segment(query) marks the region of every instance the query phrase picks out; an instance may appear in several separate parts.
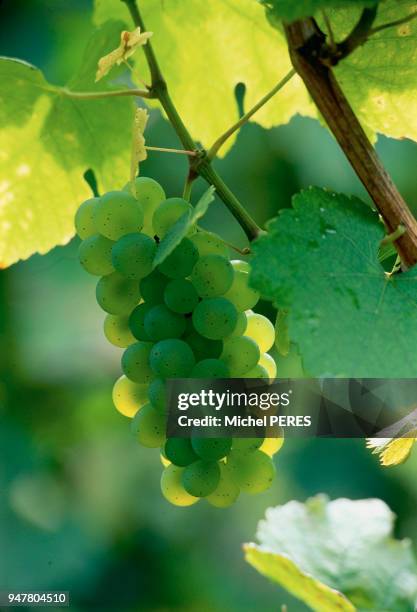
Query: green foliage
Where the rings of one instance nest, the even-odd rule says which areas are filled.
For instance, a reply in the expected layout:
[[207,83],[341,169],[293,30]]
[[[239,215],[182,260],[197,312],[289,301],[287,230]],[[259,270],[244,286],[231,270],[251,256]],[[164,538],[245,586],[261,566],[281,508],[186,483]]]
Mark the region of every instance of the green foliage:
[[416,377],[417,365],[414,358],[417,339],[417,314],[415,305],[417,298],[417,270],[413,269],[398,275],[388,276],[378,261],[377,253],[384,231],[376,215],[359,200],[314,188],[295,196],[292,209],[285,210],[268,225],[269,234],[253,244],[254,253],[252,283],[266,297],[274,301],[277,306],[289,310],[288,318],[289,338],[299,345],[306,371],[315,376]]
[[294,501],[267,511],[266,519],[259,523],[257,535],[260,544],[245,544],[246,560],[262,574],[275,581],[304,602],[312,609],[320,612],[382,610],[408,611],[414,609],[417,598],[417,566],[409,541],[399,541],[392,538],[394,515],[383,501],[377,499],[357,500],[340,499],[329,502],[326,496],[316,496],[304,504]]
[[[83,177],[85,171],[90,168],[94,171],[100,188],[109,189],[127,178],[129,158],[130,127],[133,115],[133,104],[130,98],[81,100],[69,97],[64,90],[48,83],[40,70],[24,62],[3,57],[0,61],[0,80],[7,85],[0,97],[0,145],[3,175],[0,185],[0,226],[3,238],[0,245],[0,263],[5,267],[36,252],[44,253],[56,245],[68,242],[74,233],[74,214],[80,201],[90,196],[91,192]],[[80,70],[67,85],[72,91],[110,89],[108,84],[93,85],[97,59],[118,44],[121,22],[110,22],[95,32],[87,48]]]
[[371,6],[377,4],[379,0],[297,0],[297,3],[292,0],[260,0],[270,11],[273,17],[290,22],[303,17],[312,16],[320,9],[327,9],[345,7],[358,7]]

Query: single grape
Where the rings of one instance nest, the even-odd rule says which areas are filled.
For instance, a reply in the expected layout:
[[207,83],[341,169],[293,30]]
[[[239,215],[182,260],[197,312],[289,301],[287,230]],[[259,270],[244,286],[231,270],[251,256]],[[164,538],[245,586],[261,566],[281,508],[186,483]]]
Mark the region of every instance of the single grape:
[[199,300],[198,295],[194,287],[190,281],[183,279],[173,279],[166,285],[164,293],[164,302],[171,311],[181,314],[191,313],[197,305]]
[[160,456],[161,463],[165,468],[171,465],[171,462],[164,456],[162,452],[161,451]]
[[151,369],[149,365],[149,361],[152,345],[151,343],[142,342],[138,342],[128,347],[123,354],[121,362],[123,372],[132,381],[139,383],[149,383],[154,377]]
[[209,461],[216,461],[221,459],[228,455],[232,446],[232,438],[205,438],[193,437],[191,440],[191,444],[194,451],[200,458]]
[[192,319],[188,319],[191,321],[192,330],[185,335],[184,339],[191,348],[197,360],[200,361],[206,358],[216,359],[221,355],[223,348],[223,342],[220,340],[213,340],[204,337],[194,330],[192,323]]
[[230,376],[236,378],[244,375],[257,365],[260,357],[260,353],[259,348],[256,342],[250,338],[245,336],[233,337],[225,342],[223,352],[221,356],[222,360],[228,365],[230,372]]
[[217,340],[224,338],[232,333],[236,327],[238,315],[236,308],[230,301],[222,297],[216,298],[208,298],[201,301],[194,310],[192,319],[194,327],[199,334],[210,339]]
[[232,450],[235,450],[245,452],[252,452],[256,450],[260,449],[264,441],[264,437],[260,438],[233,438],[232,446]]
[[148,312],[153,308],[152,304],[145,303],[141,303],[133,310],[130,316],[129,321],[129,325],[132,335],[138,340],[148,342],[151,340],[147,333],[145,329],[145,318]]
[[147,404],[141,408],[133,418],[131,425],[132,434],[133,433],[141,445],[150,448],[156,448],[161,446],[165,440],[165,435],[166,421],[165,417],[158,412],[151,404]]
[[268,377],[271,379],[275,379],[277,374],[277,367],[275,361],[272,356],[267,353],[262,353],[259,360],[259,365],[263,367],[268,373]]
[[124,191],[112,191],[102,196],[94,211],[94,221],[99,233],[108,238],[115,241],[127,234],[135,232],[140,232],[143,226],[144,218],[144,213],[142,205],[131,194]]
[[247,273],[251,272],[250,271],[250,265],[247,261],[241,260],[232,260],[231,262],[233,269],[239,271]]
[[260,450],[271,457],[277,453],[282,447],[284,443],[284,437],[280,437],[278,438],[266,438],[260,448]]
[[199,296],[203,298],[217,297],[225,294],[232,284],[234,274],[232,266],[228,260],[218,255],[207,255],[200,258],[195,265],[192,271],[191,280]]
[[230,468],[233,479],[238,485],[243,492],[254,494],[260,493],[270,488],[275,474],[275,468],[271,458],[260,450],[256,450],[250,453],[233,450],[228,457],[227,462]]
[[131,381],[126,376],[122,375],[116,382],[114,385],[112,395],[113,402],[117,410],[123,415],[132,418],[138,411],[143,406],[148,402],[147,398],[148,384],[138,384]]
[[206,497],[206,500],[213,506],[219,508],[226,508],[232,505],[238,498],[240,491],[239,486],[235,483],[230,469],[228,465],[222,462],[220,464],[220,471],[221,471],[219,484],[213,493]]
[[176,339],[167,339],[159,342],[153,346],[150,356],[150,364],[153,371],[158,377],[165,378],[187,378],[195,365],[195,359],[192,350],[184,341]]
[[186,438],[168,438],[164,446],[165,455],[173,464],[182,467],[188,466],[198,460],[199,458],[193,450],[190,439]]
[[229,260],[229,249],[221,239],[213,233],[205,231],[198,231],[190,238],[191,240],[198,250],[200,257],[207,255],[219,255]]
[[249,371],[245,373],[244,377],[247,378],[251,378],[264,379],[269,380],[269,375],[267,370],[262,366],[258,364],[256,366]]
[[140,282],[140,291],[144,301],[147,303],[155,305],[164,302],[164,292],[169,280],[166,276],[161,273],[157,269],[152,271],[149,275],[143,278]]
[[181,198],[175,197],[177,198],[170,198],[161,203],[156,209],[153,215],[152,223],[153,227],[153,233],[162,239],[175,223],[186,213],[192,213],[192,207],[189,202]]
[[97,233],[97,229],[94,222],[94,212],[99,199],[100,198],[91,198],[82,203],[78,209],[75,216],[75,228],[78,236],[83,240],[84,240]]
[[258,345],[262,353],[267,352],[274,345],[275,339],[275,329],[273,324],[263,315],[251,312],[247,314],[247,326],[245,331],[245,335],[253,339]]
[[96,290],[96,295],[97,301],[101,308],[108,313],[116,315],[124,315],[129,314],[138,303],[140,299],[139,286],[137,282],[126,278],[115,272],[111,275],[105,276],[99,280]]
[[129,278],[138,280],[143,278],[152,272],[152,264],[157,248],[154,240],[148,236],[142,233],[132,233],[124,236],[117,241],[112,250],[112,259],[113,265],[117,272]]
[[151,382],[149,386],[148,393],[149,400],[156,409],[164,414],[166,411],[167,399],[166,388],[166,384],[164,380],[160,378],[156,378]]
[[105,319],[104,324],[104,333],[108,341],[115,346],[121,348],[125,348],[135,342],[135,338],[132,334],[129,327],[129,317],[125,315],[123,316],[112,315],[108,314]]
[[100,235],[96,234],[89,237],[79,245],[78,254],[80,263],[87,272],[93,275],[102,276],[108,275],[114,271],[111,255],[114,242]]
[[218,359],[206,359],[197,363],[193,369],[190,376],[191,378],[202,379],[222,379],[230,377],[230,372],[228,366],[222,361]]
[[144,323],[146,333],[151,340],[155,342],[166,339],[179,338],[184,334],[186,323],[184,316],[173,312],[166,307],[165,304],[160,304],[152,307],[145,316]]
[[233,282],[229,290],[225,293],[224,297],[231,301],[234,304],[238,311],[244,311],[252,309],[259,300],[260,294],[249,286],[248,282],[249,280],[249,274],[238,269],[234,268],[234,275]]
[[[163,189],[154,179],[146,177],[139,177],[135,179],[133,187],[134,192],[133,194],[141,205],[142,205],[144,213],[144,224],[142,230],[142,232],[152,237],[154,235],[152,223],[152,218],[156,208],[167,198]],[[128,183],[123,190],[131,192],[132,188],[132,184]]]
[[182,475],[182,482],[185,489],[189,494],[198,497],[205,497],[215,491],[219,483],[220,477],[220,469],[218,463],[201,460],[199,460],[186,467]]
[[198,502],[200,498],[192,496],[188,493],[187,493],[182,484],[182,480],[184,468],[173,465],[169,465],[163,472],[161,479],[161,490],[163,495],[171,504],[183,507],[192,505]]
[[164,261],[158,267],[161,272],[170,278],[175,279],[183,278],[190,275],[194,266],[198,259],[198,252],[191,241],[187,238],[184,238],[180,243]]

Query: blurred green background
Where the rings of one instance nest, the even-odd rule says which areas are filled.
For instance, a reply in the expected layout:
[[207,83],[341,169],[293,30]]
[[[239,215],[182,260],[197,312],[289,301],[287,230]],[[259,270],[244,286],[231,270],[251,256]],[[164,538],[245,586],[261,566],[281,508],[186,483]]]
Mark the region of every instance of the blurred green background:
[[[0,418],[0,589],[70,590],[73,610],[104,609],[138,611],[251,611],[257,608],[273,612],[286,602],[291,612],[307,609],[245,564],[240,544],[254,538],[256,526],[268,506],[324,492],[333,497],[365,498],[375,496],[384,499],[398,516],[397,535],[417,540],[417,455],[402,467],[382,470],[361,441],[337,440],[288,441],[277,457],[277,477],[270,492],[253,497],[243,496],[233,508],[221,511],[202,503],[184,510],[170,506],[159,493],[160,462],[158,452],[139,448],[130,435],[128,421],[114,410],[111,400],[111,386],[119,374],[120,352],[106,343],[101,330],[103,317],[94,299],[94,280],[82,271],[75,258],[78,244],[75,240],[43,257],[35,256],[0,273]],[[217,164],[220,172],[260,224],[276,214],[278,209],[290,205],[291,195],[311,183],[368,198],[329,133],[317,123],[297,117],[287,126],[268,131],[251,124],[243,129],[233,150]],[[86,0],[4,0],[0,4],[0,54],[25,59],[41,67],[52,82],[63,84],[79,61],[91,27],[91,3]],[[378,144],[379,152],[410,205],[417,210],[417,145],[381,139]],[[185,175],[185,160],[155,152],[143,166],[141,171],[161,181],[169,195],[179,195]],[[208,213],[204,226],[216,230],[221,226],[223,238],[239,246],[245,243],[241,230],[219,202]],[[171,127],[154,111],[147,134],[149,145],[177,146]],[[288,360],[279,364],[281,376],[296,371]]]

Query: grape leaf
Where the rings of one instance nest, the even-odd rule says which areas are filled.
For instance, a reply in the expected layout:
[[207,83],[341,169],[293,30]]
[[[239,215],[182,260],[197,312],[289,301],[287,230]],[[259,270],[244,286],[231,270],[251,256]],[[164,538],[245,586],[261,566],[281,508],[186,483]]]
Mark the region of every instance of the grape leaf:
[[339,195],[316,188],[312,188],[293,197],[293,209],[283,210],[268,226],[269,233],[253,244],[254,256],[252,263],[251,283],[265,297],[274,301],[278,308],[289,309],[288,326],[290,339],[299,346],[306,371],[313,376],[329,376],[398,378],[417,376],[416,348],[417,344],[417,268],[392,276],[386,275],[378,260],[378,246],[385,233],[376,214],[358,199]]
[[377,4],[379,0],[297,0],[297,3],[292,0],[261,0],[261,3],[267,7],[276,18],[290,22],[303,17],[313,16],[318,10],[323,9],[357,6],[363,7]]
[[[134,105],[130,98],[116,98],[83,100],[69,97],[65,89],[48,84],[40,70],[24,62],[8,58],[0,58],[0,80],[8,85],[0,93],[0,158],[2,162],[2,174],[0,180],[0,264],[5,267],[36,252],[44,253],[56,245],[68,242],[74,234],[73,217],[78,205],[92,194],[82,175],[90,167],[95,173],[100,189],[109,189],[123,183],[129,176],[129,151]],[[80,70],[67,86],[74,91],[86,90],[90,91],[110,89],[106,79],[98,86],[93,83],[98,58],[117,44],[122,26],[119,21],[105,24],[94,34],[87,48]]]
[[339,499],[330,502],[326,496],[320,495],[308,500],[305,504],[295,501],[267,510],[266,519],[259,523],[257,533],[260,544],[247,544],[244,548],[247,561],[261,573],[277,582],[313,609],[322,612],[368,610],[407,612],[414,609],[417,599],[417,566],[409,541],[399,541],[392,538],[394,515],[383,501],[377,499],[357,500]]
[[[282,34],[275,31],[266,20],[263,7],[254,0],[171,0],[164,3],[147,0],[141,0],[140,6],[147,29],[154,33],[151,40],[174,101],[184,121],[194,138],[208,147],[239,118],[234,93],[237,83],[244,83],[246,87],[245,105],[248,110],[280,80],[287,74],[291,67],[286,44]],[[296,112],[315,117],[316,112],[299,77],[294,77],[279,93],[276,98],[256,114],[256,120],[265,127],[287,123]],[[131,27],[132,22],[125,4],[119,0],[95,0],[95,23],[100,24],[113,17],[124,19],[127,27]],[[138,51],[135,57],[139,73],[143,76],[147,71],[143,55]],[[233,143],[233,137],[219,153],[225,154]]]
[[215,190],[213,186],[210,186],[200,199],[192,211],[184,213],[170,229],[162,240],[159,246],[153,262],[153,268],[162,263],[180,243],[190,230],[206,213],[210,204],[214,199],[214,194]]
[[[203,0],[171,0],[163,4],[149,0],[142,0],[141,5],[148,28],[155,32],[152,40],[175,102],[193,136],[207,147],[237,119],[233,90],[239,81],[246,85],[245,108],[249,108],[287,72],[290,66],[286,42],[279,20],[275,31],[263,14],[264,8],[255,0],[212,0],[209,4]],[[379,133],[396,138],[410,138],[417,141],[417,72],[414,68],[417,61],[417,20],[377,33],[336,68],[336,73],[349,100],[371,138]],[[289,82],[279,94],[254,116],[253,120],[267,128],[285,123],[295,114],[318,116],[300,80],[296,77]],[[329,8],[327,12],[337,40],[342,40],[357,22],[362,6],[374,4],[373,0],[307,0],[301,2],[290,0],[274,0],[275,4],[294,11],[294,16],[324,6],[344,6],[349,8]],[[380,5],[375,26],[406,17],[416,11],[416,0],[384,0]],[[118,0],[95,0],[95,19],[98,24],[113,16],[117,16],[132,24],[126,6]],[[225,153],[232,144],[230,140],[221,153]],[[141,74],[145,70],[142,59]],[[321,21],[323,31],[328,31]]]

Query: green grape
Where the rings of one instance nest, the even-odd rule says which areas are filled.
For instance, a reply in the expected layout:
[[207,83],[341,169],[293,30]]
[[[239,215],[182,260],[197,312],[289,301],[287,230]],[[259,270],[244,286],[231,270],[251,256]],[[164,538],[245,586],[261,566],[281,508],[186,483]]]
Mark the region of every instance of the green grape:
[[236,327],[238,315],[236,308],[230,301],[222,297],[216,298],[208,298],[201,301],[194,310],[192,319],[194,327],[199,334],[210,339],[219,340],[224,338],[232,333]]
[[263,353],[260,357],[258,364],[264,368],[267,371],[269,379],[275,379],[277,374],[277,367],[275,361],[272,356],[267,353]]
[[166,388],[166,384],[164,380],[160,378],[155,378],[149,386],[148,393],[149,400],[156,409],[164,414],[166,411],[167,399]]
[[207,255],[200,258],[195,265],[192,271],[191,280],[199,296],[203,298],[217,297],[225,294],[232,285],[234,273],[230,262],[226,259],[218,255]]
[[171,311],[181,314],[191,313],[197,305],[199,300],[198,295],[194,287],[190,281],[183,279],[176,279],[171,281],[165,286],[164,297],[165,303]]
[[220,469],[218,463],[209,461],[199,460],[186,467],[182,475],[182,483],[186,491],[191,495],[197,497],[205,497],[213,493],[219,484],[220,476]]
[[152,272],[152,264],[157,248],[154,240],[148,236],[142,233],[132,233],[124,236],[117,241],[112,250],[112,260],[115,270],[128,278],[140,280]]
[[128,316],[120,316],[107,314],[104,323],[104,333],[108,341],[115,346],[121,348],[125,348],[135,342],[135,338],[132,334],[129,327],[129,320]]
[[164,274],[170,278],[175,279],[183,278],[190,275],[194,266],[198,259],[198,252],[191,241],[187,238],[184,238],[176,248],[172,252],[159,266],[159,270]]
[[180,338],[184,333],[186,326],[186,322],[184,316],[173,312],[167,308],[164,303],[151,308],[145,316],[144,324],[146,333],[151,340],[155,342],[166,339],[173,338]]
[[235,328],[231,335],[229,337],[241,336],[244,335],[246,329],[247,323],[247,316],[245,312],[239,312],[238,315],[237,323]]
[[176,339],[167,339],[159,342],[153,346],[150,356],[150,365],[156,376],[163,378],[187,378],[195,364],[195,359],[192,350],[184,341]]
[[233,282],[229,290],[225,293],[224,297],[231,301],[236,307],[238,311],[244,311],[252,309],[259,300],[260,294],[249,286],[249,274],[238,269],[234,268],[234,275]]
[[131,380],[138,383],[149,383],[154,377],[151,369],[149,365],[149,360],[152,344],[144,342],[137,342],[137,343],[130,345],[123,354],[121,362],[123,373]]
[[248,372],[245,373],[245,378],[250,378],[265,379],[269,380],[269,375],[267,370],[262,366],[258,364]]
[[250,265],[247,261],[239,260],[232,260],[231,262],[233,269],[239,271],[247,273],[249,273],[251,268],[250,269]]
[[221,357],[228,366],[230,370],[230,376],[236,378],[244,375],[257,365],[260,357],[260,353],[259,348],[256,342],[250,338],[245,336],[241,336],[239,337],[233,337],[225,342],[223,352]]
[[131,425],[132,434],[133,433],[141,445],[150,448],[157,448],[164,444],[165,438],[166,421],[165,416],[160,414],[151,404],[147,404],[141,408],[133,418]]
[[191,373],[191,378],[202,379],[218,379],[229,378],[230,374],[228,366],[222,361],[218,359],[204,359],[196,364]]
[[251,312],[247,314],[247,326],[245,331],[245,335],[253,339],[258,345],[261,352],[264,353],[268,351],[274,345],[275,339],[275,329],[273,324],[263,315]]
[[97,301],[101,308],[108,313],[116,315],[124,315],[130,313],[138,303],[140,299],[139,287],[137,282],[126,278],[115,272],[111,275],[105,276],[99,280],[96,290],[96,295]]
[[260,450],[256,450],[250,453],[233,450],[228,457],[227,462],[230,468],[233,479],[238,485],[243,492],[254,494],[260,493],[270,488],[275,474],[275,468],[271,458]]
[[182,479],[184,470],[185,469],[174,465],[170,465],[164,469],[161,479],[161,489],[163,496],[172,504],[181,507],[190,506],[198,502],[200,498],[192,496],[188,493],[187,493],[182,484]]
[[147,398],[148,384],[138,384],[131,381],[126,376],[122,375],[116,382],[114,385],[112,395],[113,402],[117,410],[123,415],[132,418],[138,411],[143,406],[147,403]]
[[228,455],[232,446],[232,438],[202,438],[196,437],[191,439],[191,444],[194,451],[198,456],[200,458],[206,461],[216,461],[221,459]]
[[226,508],[232,505],[238,498],[240,491],[239,486],[235,483],[230,469],[228,465],[222,462],[221,461],[220,466],[221,475],[219,483],[216,489],[213,493],[206,497],[206,500],[215,507],[220,508]]
[[221,239],[213,233],[205,231],[198,231],[190,238],[191,240],[198,250],[200,257],[207,255],[219,255],[229,260],[229,249]]
[[140,282],[140,291],[144,301],[147,303],[156,305],[162,303],[164,300],[164,292],[169,280],[168,278],[157,270],[153,270],[149,275],[143,278]]
[[252,452],[256,450],[260,449],[264,441],[264,437],[260,438],[233,438],[232,446],[232,450],[235,451],[235,450],[245,452]]
[[164,449],[166,458],[175,465],[182,467],[188,466],[198,460],[199,458],[194,451],[191,442],[188,438],[170,438],[166,441]]
[[75,216],[75,228],[78,236],[83,240],[84,240],[97,233],[97,229],[94,222],[94,211],[100,198],[91,198],[82,203],[78,209]]
[[129,325],[131,332],[136,339],[142,341],[149,342],[150,339],[145,329],[145,318],[148,312],[153,308],[153,304],[141,303],[133,310],[130,316],[129,321]]
[[284,437],[279,437],[275,438],[266,438],[260,448],[260,450],[266,454],[271,457],[277,453],[282,447],[284,443]]
[[[152,220],[153,215],[156,209],[166,198],[163,188],[153,179],[146,177],[137,177],[134,182],[134,189],[136,198],[143,208],[144,214],[144,224],[142,230],[143,233],[153,237],[154,233],[153,231]],[[128,183],[124,189],[127,191],[131,191],[131,183]]]
[[192,328],[190,332],[185,335],[184,339],[191,348],[197,360],[200,361],[206,358],[216,359],[221,355],[223,348],[223,342],[220,340],[212,340],[204,337],[194,330],[192,323],[192,319],[189,319]]
[[94,221],[99,233],[108,238],[115,241],[127,234],[135,232],[140,232],[143,226],[144,218],[144,213],[142,205],[130,194],[124,191],[115,191],[104,194],[100,199],[94,211]]
[[156,209],[153,215],[152,223],[153,227],[153,231],[161,240],[175,223],[187,212],[192,213],[192,207],[189,202],[181,198],[175,197],[177,198],[170,198],[161,203]]
[[96,234],[84,240],[79,246],[78,253],[80,263],[87,272],[93,275],[102,276],[108,275],[114,271],[111,255],[114,242],[100,235]]

